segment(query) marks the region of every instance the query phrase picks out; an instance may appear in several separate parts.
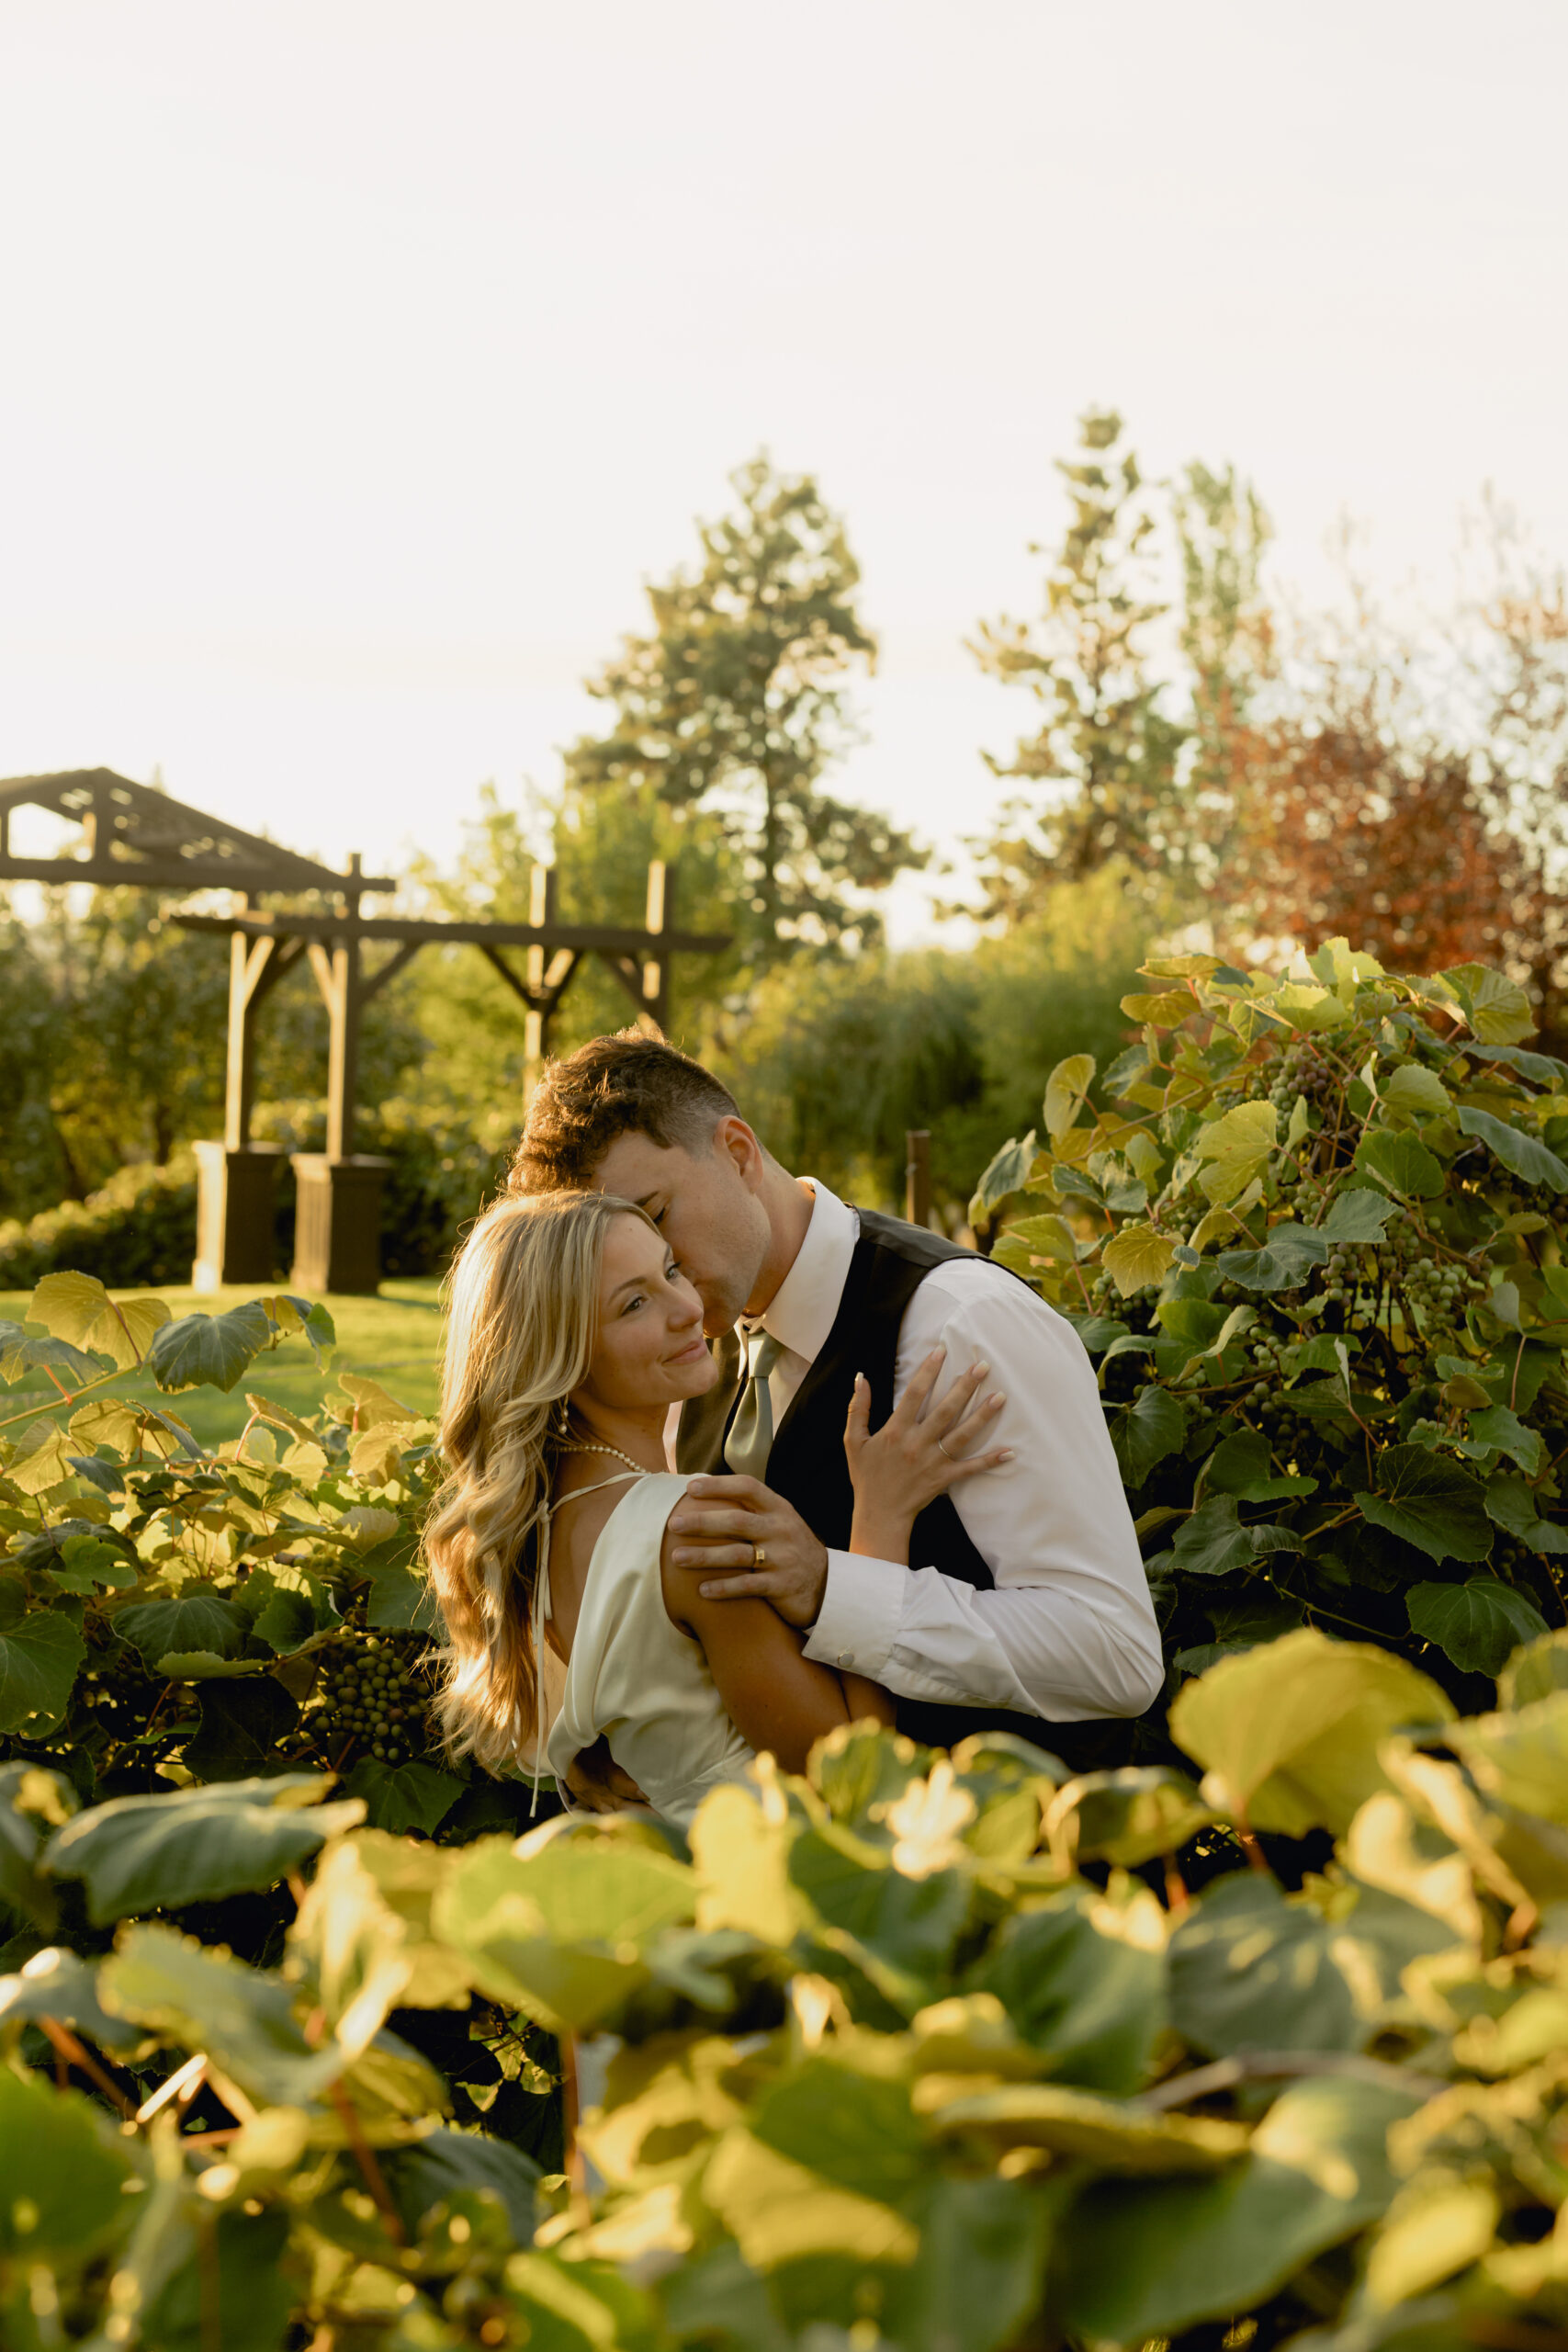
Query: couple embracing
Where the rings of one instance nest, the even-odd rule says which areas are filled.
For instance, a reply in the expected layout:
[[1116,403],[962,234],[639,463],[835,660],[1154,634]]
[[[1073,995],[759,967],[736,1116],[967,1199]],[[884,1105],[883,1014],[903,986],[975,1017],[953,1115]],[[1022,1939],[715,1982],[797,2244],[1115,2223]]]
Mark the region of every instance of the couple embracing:
[[988,1727],[1010,1729],[1085,1769],[1107,1726],[1152,1705],[1164,1678],[1158,1634],[1092,1370],[1072,1327],[1006,1270],[916,1227],[852,1207],[773,1160],[714,1077],[665,1043],[631,1034],[595,1041],[551,1068],[534,1096],[510,1186],[471,1230],[452,1274],[440,1438],[450,1474],[427,1530],[426,1551],[448,1641],[441,1713],[448,1742],[495,1770],[525,1758],[588,1806],[642,1802],[684,1827],[707,1792],[769,1749],[792,1771],[834,1725],[871,1716],[942,1747]]

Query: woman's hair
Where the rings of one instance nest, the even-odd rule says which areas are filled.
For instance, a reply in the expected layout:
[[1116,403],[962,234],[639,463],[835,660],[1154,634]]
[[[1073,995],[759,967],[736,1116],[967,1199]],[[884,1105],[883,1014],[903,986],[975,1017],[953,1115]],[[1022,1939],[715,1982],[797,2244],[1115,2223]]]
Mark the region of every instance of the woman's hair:
[[447,1639],[437,1713],[446,1747],[492,1769],[513,1758],[536,1734],[538,1671],[531,1624],[537,1558],[560,1447],[567,1438],[567,1399],[587,1376],[595,1340],[604,1239],[615,1216],[632,1215],[654,1229],[642,1209],[623,1199],[581,1191],[497,1200],[473,1227],[449,1274],[439,1441],[448,1475],[434,1503],[423,1548]]

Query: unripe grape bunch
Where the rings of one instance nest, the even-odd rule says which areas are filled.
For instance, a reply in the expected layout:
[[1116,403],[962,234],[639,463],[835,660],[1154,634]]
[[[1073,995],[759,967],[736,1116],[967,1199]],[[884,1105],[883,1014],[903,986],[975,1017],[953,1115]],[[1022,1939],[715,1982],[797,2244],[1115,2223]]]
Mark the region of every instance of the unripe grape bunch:
[[399,1765],[423,1754],[429,1743],[424,1719],[429,1692],[413,1667],[414,1653],[386,1635],[346,1634],[339,1638],[325,1654],[315,1727],[318,1746],[335,1761],[342,1754],[366,1755],[389,1765]]
[[1268,1098],[1282,1122],[1288,1120],[1300,1095],[1306,1098],[1309,1107],[1321,1110],[1337,1091],[1340,1080],[1308,1046],[1297,1044],[1292,1046],[1281,1058],[1271,1083]]

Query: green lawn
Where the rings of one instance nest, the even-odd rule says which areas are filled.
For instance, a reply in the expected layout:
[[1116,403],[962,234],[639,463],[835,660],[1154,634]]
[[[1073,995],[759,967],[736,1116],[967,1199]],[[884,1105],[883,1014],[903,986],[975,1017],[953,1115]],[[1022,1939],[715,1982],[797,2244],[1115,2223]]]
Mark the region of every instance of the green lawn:
[[[302,1414],[315,1410],[335,1385],[334,1374],[345,1372],[374,1376],[396,1396],[423,1414],[434,1415],[438,1400],[439,1282],[432,1278],[385,1281],[378,1297],[333,1295],[323,1301],[334,1322],[337,1343],[325,1375],[315,1371],[310,1348],[298,1337],[255,1361],[229,1396],[205,1387],[162,1397],[149,1379],[127,1376],[109,1392],[164,1403],[186,1421],[202,1442],[209,1445],[238,1434],[247,1416],[244,1390],[256,1390]],[[258,1284],[198,1295],[190,1289],[162,1286],[157,1290],[175,1316],[220,1311],[246,1298],[265,1294]],[[0,1293],[0,1319],[23,1319],[29,1293]]]

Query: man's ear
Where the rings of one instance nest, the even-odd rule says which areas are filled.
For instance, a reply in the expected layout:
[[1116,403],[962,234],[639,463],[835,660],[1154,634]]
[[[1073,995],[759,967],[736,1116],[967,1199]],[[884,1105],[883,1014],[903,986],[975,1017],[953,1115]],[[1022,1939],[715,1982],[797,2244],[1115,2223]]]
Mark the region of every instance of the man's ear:
[[737,1114],[728,1114],[719,1121],[715,1132],[714,1146],[716,1153],[730,1162],[749,1190],[755,1192],[759,1188],[766,1163],[766,1156],[753,1130]]

